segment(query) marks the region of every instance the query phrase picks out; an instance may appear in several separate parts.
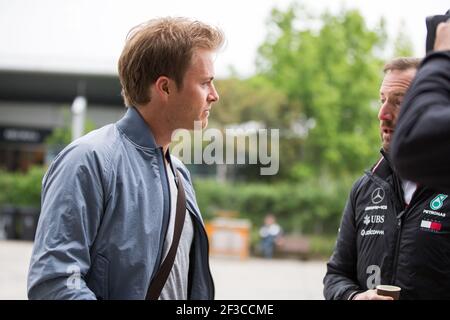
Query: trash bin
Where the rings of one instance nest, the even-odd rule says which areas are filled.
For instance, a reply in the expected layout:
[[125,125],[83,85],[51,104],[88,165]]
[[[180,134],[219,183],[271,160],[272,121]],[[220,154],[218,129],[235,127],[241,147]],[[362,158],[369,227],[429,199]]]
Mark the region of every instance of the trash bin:
[[15,207],[9,206],[4,206],[0,208],[0,238],[1,240],[8,239],[17,239],[16,229],[17,223],[17,216]]
[[206,230],[208,234],[210,245],[210,254],[213,256],[218,256],[237,257],[241,259],[245,259],[248,258],[250,249],[250,241],[249,237],[251,224],[248,220],[231,218],[217,218],[206,224]]
[[21,207],[17,209],[17,231],[19,239],[24,240],[33,241],[35,236],[40,211],[38,208],[30,207]]

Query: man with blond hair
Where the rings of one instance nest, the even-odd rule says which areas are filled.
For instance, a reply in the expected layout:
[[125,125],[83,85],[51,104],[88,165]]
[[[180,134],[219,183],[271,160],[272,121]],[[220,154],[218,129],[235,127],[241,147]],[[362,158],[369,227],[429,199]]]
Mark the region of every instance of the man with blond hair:
[[38,226],[28,276],[28,296],[34,299],[214,299],[214,287],[209,265],[207,237],[188,170],[180,161],[170,155],[168,148],[173,132],[178,129],[193,129],[196,120],[206,127],[213,103],[220,99],[213,83],[214,75],[213,56],[224,42],[222,31],[203,23],[184,18],[161,18],[151,20],[132,29],[127,38],[118,66],[123,98],[128,109],[122,120],[94,131],[74,141],[55,158],[43,180],[41,215]]

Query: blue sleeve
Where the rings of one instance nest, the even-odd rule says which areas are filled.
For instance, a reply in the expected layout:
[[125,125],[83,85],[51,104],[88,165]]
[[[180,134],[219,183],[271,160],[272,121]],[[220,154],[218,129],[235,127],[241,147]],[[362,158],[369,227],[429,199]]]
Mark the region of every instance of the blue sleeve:
[[89,146],[81,145],[76,145],[67,147],[53,162],[43,180],[41,204],[41,211],[28,274],[28,298],[33,299],[96,299],[94,293],[87,287],[86,279],[91,263],[90,249],[94,242],[103,212],[103,203],[102,170],[96,160],[95,153]]

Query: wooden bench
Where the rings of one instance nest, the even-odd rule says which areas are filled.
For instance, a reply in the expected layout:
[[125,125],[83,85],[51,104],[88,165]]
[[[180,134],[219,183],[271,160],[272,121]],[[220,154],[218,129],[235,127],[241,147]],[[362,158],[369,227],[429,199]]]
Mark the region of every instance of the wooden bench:
[[310,242],[308,238],[300,235],[284,235],[277,243],[275,249],[275,257],[285,257],[298,258],[303,260],[307,259],[310,253]]

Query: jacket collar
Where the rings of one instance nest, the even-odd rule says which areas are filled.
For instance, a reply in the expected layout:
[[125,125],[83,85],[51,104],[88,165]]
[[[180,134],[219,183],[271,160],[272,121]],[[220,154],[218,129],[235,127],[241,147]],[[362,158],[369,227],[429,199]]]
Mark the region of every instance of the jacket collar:
[[137,145],[141,147],[155,149],[160,147],[156,143],[153,135],[149,127],[138,111],[135,107],[129,107],[126,113],[116,124],[119,130],[130,140]]
[[[394,191],[399,197],[401,199],[403,199],[403,193],[403,189],[401,185],[401,181],[391,163],[389,153],[381,149],[380,152],[382,155],[381,159],[378,162],[371,170],[373,174],[379,177],[390,184]],[[403,200],[401,202],[399,203],[403,203]]]
[[379,176],[385,180],[389,176],[393,174],[395,170],[393,170],[390,162],[388,153],[385,152],[384,149],[381,149],[380,152],[382,156],[381,157],[377,162],[371,169],[372,174],[378,175]]

